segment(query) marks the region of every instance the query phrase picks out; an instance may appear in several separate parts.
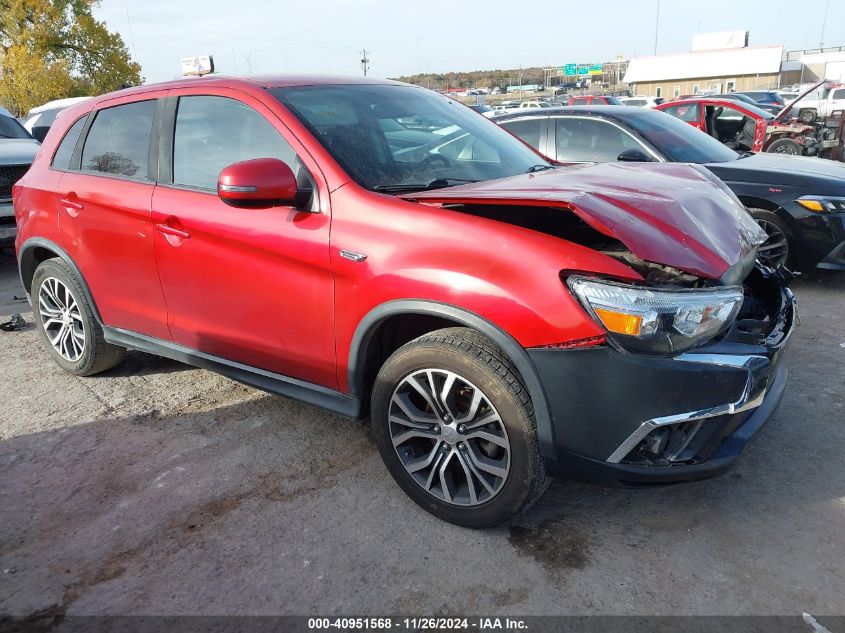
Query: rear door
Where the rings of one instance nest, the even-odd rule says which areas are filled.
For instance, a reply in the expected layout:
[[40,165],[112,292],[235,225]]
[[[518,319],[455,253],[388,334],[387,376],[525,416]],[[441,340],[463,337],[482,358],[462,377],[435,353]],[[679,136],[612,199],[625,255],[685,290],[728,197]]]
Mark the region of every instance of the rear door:
[[[273,111],[256,98],[236,90],[221,88],[173,90],[166,109],[158,185],[153,198],[154,240],[162,287],[167,303],[169,328],[175,341],[185,347],[261,369],[334,388],[337,384],[334,344],[334,288],[329,259],[329,218],[328,190],[314,162]],[[256,158],[278,158],[288,164],[297,176],[300,188],[313,190],[307,210],[284,206],[265,209],[234,208],[221,201],[216,192],[218,174],[228,164]]]
[[170,338],[166,323],[166,311],[156,268],[151,217],[151,203],[155,182],[155,143],[151,143],[158,104],[158,99],[133,96],[104,102],[89,115],[69,165],[58,184],[59,224],[63,245],[86,279],[103,320],[108,325],[160,338]]

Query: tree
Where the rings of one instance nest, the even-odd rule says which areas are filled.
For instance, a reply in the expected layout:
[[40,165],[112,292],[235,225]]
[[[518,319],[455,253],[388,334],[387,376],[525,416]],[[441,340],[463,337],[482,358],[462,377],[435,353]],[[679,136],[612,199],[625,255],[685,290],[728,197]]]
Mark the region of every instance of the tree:
[[0,0],[0,101],[19,115],[48,100],[71,96],[94,95],[118,89],[125,85],[137,85],[142,82],[140,65],[132,60],[125,44],[119,34],[109,32],[104,23],[96,20],[92,14],[92,7],[100,0]]

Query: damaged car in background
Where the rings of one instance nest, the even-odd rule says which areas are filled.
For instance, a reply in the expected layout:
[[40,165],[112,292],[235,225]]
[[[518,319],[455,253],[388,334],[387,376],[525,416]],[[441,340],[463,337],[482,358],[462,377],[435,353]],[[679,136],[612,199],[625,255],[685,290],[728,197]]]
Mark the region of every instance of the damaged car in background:
[[257,79],[208,78],[139,87],[86,101],[59,116],[32,168],[14,188],[19,268],[46,350],[65,371],[84,377],[114,367],[130,347],[221,372],[232,378],[354,418],[369,418],[379,453],[395,481],[420,507],[445,520],[471,527],[495,526],[531,506],[554,475],[631,485],[686,481],[715,475],[729,468],[777,407],[788,379],[783,356],[797,317],[786,271],[757,263],[758,248],[767,238],[732,192],[703,167],[678,164],[608,164],[556,168],[505,130],[445,96],[395,81],[283,76]]

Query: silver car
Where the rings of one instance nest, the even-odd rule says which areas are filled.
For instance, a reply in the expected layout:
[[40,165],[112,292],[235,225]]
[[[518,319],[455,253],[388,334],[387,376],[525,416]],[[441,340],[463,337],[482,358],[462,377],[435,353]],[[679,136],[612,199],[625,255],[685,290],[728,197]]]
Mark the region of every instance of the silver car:
[[39,149],[40,145],[15,119],[0,112],[0,243],[13,239],[16,234],[16,227],[12,201],[12,187],[24,174],[29,168]]

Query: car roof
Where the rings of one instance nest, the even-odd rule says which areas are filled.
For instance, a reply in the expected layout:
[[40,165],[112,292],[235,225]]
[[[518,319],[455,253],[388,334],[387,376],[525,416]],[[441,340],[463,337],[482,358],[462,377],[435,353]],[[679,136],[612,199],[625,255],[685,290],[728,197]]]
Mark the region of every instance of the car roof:
[[284,87],[326,85],[391,85],[417,87],[410,84],[384,79],[331,75],[308,75],[304,74],[262,75],[244,77],[212,74],[202,77],[189,77],[128,88],[98,97],[98,101],[106,100],[118,96],[141,94],[155,90],[184,88],[202,85],[225,87],[277,88]]
[[639,108],[623,105],[605,105],[597,106],[585,105],[583,106],[565,106],[531,110],[515,111],[496,116],[492,119],[497,122],[523,118],[537,118],[558,115],[570,115],[583,114],[624,121],[634,117],[667,116],[651,108]]
[[82,97],[75,97],[53,100],[29,110],[27,116],[40,113],[48,110],[64,108],[86,101],[93,97],[84,96]]

